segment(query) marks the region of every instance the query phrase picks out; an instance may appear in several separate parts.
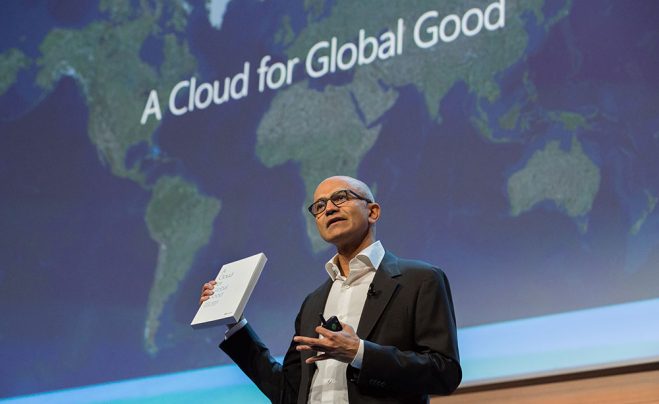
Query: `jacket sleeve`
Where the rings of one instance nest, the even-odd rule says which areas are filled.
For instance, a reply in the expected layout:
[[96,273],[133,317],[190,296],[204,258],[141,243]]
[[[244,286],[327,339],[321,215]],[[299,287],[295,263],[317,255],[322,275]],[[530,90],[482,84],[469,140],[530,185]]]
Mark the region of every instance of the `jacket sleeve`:
[[[298,393],[300,382],[300,353],[295,349],[295,345],[292,340],[284,359],[283,364],[278,363],[272,356],[269,350],[248,323],[248,324],[229,338],[222,342],[219,346],[240,368],[273,403],[292,403],[297,402]],[[299,333],[300,314],[298,314],[295,324],[295,334]]]
[[401,350],[393,346],[386,346],[364,340],[364,355],[361,369],[348,368],[347,379],[362,388],[408,394],[437,394],[444,395],[452,393],[460,383],[462,375],[459,359],[455,318],[448,280],[441,270],[427,271],[431,275],[421,280],[415,304],[413,325],[414,350]]

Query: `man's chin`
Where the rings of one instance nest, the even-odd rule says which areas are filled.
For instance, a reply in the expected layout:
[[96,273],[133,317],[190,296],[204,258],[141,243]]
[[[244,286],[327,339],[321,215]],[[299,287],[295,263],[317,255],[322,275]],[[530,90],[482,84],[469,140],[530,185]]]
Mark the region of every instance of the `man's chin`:
[[321,238],[328,243],[336,246],[342,244],[346,238],[344,232],[337,229],[332,229],[330,228],[320,234]]

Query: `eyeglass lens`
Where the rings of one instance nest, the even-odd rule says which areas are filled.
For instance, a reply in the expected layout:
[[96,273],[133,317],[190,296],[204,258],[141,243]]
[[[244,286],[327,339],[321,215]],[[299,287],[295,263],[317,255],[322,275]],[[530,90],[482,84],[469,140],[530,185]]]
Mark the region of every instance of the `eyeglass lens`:
[[348,199],[348,192],[344,190],[340,190],[331,195],[328,199],[321,199],[312,205],[312,210],[311,208],[313,214],[318,214],[325,210],[327,206],[328,201],[332,201],[335,205],[339,205],[345,203]]

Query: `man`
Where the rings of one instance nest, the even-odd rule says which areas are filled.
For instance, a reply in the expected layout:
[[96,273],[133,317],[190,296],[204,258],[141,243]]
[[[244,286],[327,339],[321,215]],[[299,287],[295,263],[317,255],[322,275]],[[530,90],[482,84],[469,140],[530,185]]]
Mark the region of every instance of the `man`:
[[[239,366],[272,402],[281,403],[331,402],[372,403],[427,403],[429,394],[451,394],[461,381],[454,312],[448,281],[442,271],[424,262],[400,259],[385,250],[375,236],[375,225],[379,218],[381,210],[368,187],[362,182],[350,177],[329,177],[319,184],[314,194],[314,202],[309,208],[321,237],[336,247],[337,253],[326,265],[329,279],[305,299],[295,322],[295,335],[282,364],[277,363],[246,320],[230,326],[220,346]],[[344,330],[334,332],[320,326],[319,312],[326,318],[337,315]],[[213,280],[203,286],[200,303],[208,299],[215,285]]]

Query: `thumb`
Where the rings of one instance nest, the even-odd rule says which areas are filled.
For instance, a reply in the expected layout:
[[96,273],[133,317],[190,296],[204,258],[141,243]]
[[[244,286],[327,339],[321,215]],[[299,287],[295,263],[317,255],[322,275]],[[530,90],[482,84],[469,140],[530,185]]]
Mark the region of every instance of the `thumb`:
[[344,331],[346,331],[349,333],[354,334],[355,332],[353,328],[348,324],[340,321],[340,323]]

